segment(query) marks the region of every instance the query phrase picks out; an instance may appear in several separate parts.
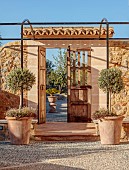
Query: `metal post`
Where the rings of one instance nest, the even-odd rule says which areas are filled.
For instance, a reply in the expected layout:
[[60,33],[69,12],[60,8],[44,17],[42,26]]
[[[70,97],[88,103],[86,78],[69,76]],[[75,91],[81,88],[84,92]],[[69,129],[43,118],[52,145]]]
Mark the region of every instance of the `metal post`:
[[[67,51],[67,96],[68,94],[67,99],[67,122],[70,122],[70,108],[69,110],[70,106],[69,108],[70,100],[70,87],[68,86],[71,86],[71,82],[69,73],[70,69],[69,71],[70,63],[70,54],[71,56],[70,46],[68,46]],[[69,83],[70,83],[70,84],[69,85]]]
[[108,21],[106,25],[107,27],[107,34],[106,38],[107,50],[107,70],[109,67],[109,26]]
[[[23,71],[23,25],[25,21],[26,20],[24,20],[21,25],[21,68]],[[20,106],[22,109],[23,105],[23,87],[21,87],[20,101]]]
[[[107,44],[107,69],[109,69],[109,25],[108,22],[107,23],[106,26],[107,26],[107,36],[106,36],[106,44]],[[107,92],[107,107],[109,111],[109,92]],[[111,108],[111,102],[110,102],[110,108]],[[111,101],[111,98],[110,98],[110,101]],[[111,97],[111,96],[110,96]]]
[[[103,22],[106,22],[107,31],[106,38],[106,42],[107,52],[106,50],[107,54],[107,70],[109,67],[109,24],[107,19],[105,18],[103,18],[100,25],[99,36],[100,39],[102,25]],[[109,111],[109,92],[107,92],[107,108]]]
[[[28,23],[30,26],[31,30],[33,34],[33,40],[35,37],[34,36],[34,32],[31,24],[29,20],[27,19],[23,20],[23,22],[21,24],[21,69],[23,69],[23,26],[25,22],[29,22]],[[21,99],[20,107],[23,107],[23,89],[21,86],[21,91],[20,98],[21,96],[20,101]]]

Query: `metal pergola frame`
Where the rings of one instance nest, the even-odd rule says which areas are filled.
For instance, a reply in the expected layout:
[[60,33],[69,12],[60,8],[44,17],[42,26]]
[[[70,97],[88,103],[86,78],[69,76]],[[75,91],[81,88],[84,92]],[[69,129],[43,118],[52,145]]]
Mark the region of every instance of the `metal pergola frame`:
[[[105,18],[103,18],[101,22],[32,22],[32,23],[27,19],[23,20],[23,22],[14,23],[0,23],[0,26],[21,26],[21,38],[9,38],[11,37],[5,38],[0,38],[0,41],[7,40],[20,40],[21,42],[21,67],[23,70],[23,41],[26,40],[32,40],[32,38],[24,38],[23,35],[23,27],[24,25],[28,26],[29,25],[33,34],[33,40],[105,40],[106,42],[106,48],[107,64],[107,68],[109,68],[109,41],[112,40],[124,40],[129,41],[129,38],[110,38],[109,35],[109,26],[112,25],[129,25],[129,22],[107,22],[109,21]],[[67,26],[65,25],[69,26],[90,25],[100,25],[99,35],[98,38],[35,38],[34,35],[33,29],[32,25],[53,26],[58,26],[56,25]],[[106,26],[106,32],[107,30],[106,38],[101,38],[101,32],[102,24]],[[107,92],[107,108],[109,108],[109,95]],[[23,105],[23,89],[21,94],[22,98],[22,107]]]

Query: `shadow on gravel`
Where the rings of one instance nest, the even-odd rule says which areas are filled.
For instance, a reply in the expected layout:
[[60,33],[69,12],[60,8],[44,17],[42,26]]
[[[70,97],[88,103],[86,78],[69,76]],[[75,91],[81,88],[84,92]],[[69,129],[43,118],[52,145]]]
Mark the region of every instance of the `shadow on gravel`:
[[[68,158],[84,155],[86,156],[91,155],[95,153],[97,158],[101,153],[107,154],[105,153],[110,153],[127,152],[128,156],[128,152],[129,144],[123,145],[124,144],[116,145],[101,145],[100,142],[38,142],[30,141],[32,142],[28,145],[11,145],[8,141],[6,142],[0,142],[0,170],[2,167],[13,166],[20,166],[24,165],[30,166],[32,170],[32,168],[36,169],[36,165],[38,170],[42,169],[45,167],[46,168],[45,170],[57,169],[64,170],[82,170],[77,168],[67,166],[63,166],[50,164],[46,164],[47,161],[52,160],[56,160],[64,158],[70,159]],[[29,170],[29,167],[26,169]]]
[[40,163],[36,162],[38,163],[30,164],[31,165],[27,164],[25,166],[25,164],[21,166],[12,166],[4,168],[0,168],[2,170],[84,170],[82,168],[78,168],[66,166],[54,164],[44,163]]

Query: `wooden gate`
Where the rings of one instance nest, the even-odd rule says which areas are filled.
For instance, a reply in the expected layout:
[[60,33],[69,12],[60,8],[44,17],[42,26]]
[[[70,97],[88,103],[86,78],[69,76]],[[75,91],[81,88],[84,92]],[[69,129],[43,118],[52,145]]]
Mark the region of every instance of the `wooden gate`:
[[42,123],[46,122],[46,49],[40,46],[38,48],[38,123]]
[[84,49],[72,50],[71,51],[70,46],[67,51],[67,74],[68,78],[67,76],[68,83],[67,81],[68,89],[68,111],[67,118],[68,122],[90,122],[91,118],[91,75],[91,49]]

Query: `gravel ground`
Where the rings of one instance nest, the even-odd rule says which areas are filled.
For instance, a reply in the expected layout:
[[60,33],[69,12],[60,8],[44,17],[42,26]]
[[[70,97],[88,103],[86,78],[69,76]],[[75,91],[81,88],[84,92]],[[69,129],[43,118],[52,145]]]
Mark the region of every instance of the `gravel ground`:
[[[100,142],[41,142],[31,141],[29,145],[11,145],[10,142],[0,141],[0,170],[129,170],[129,143],[123,143],[119,145],[101,145]],[[47,114],[47,121],[51,122],[52,121],[66,121],[67,109],[67,100],[57,100],[57,113],[48,113]],[[47,113],[50,105],[47,102]]]
[[119,145],[101,145],[100,142],[38,142],[30,141],[32,142],[28,145],[12,145],[8,142],[0,142],[0,169],[16,170],[30,170],[28,169],[35,170],[55,170],[110,170],[128,170],[129,168],[129,143],[123,143]]

